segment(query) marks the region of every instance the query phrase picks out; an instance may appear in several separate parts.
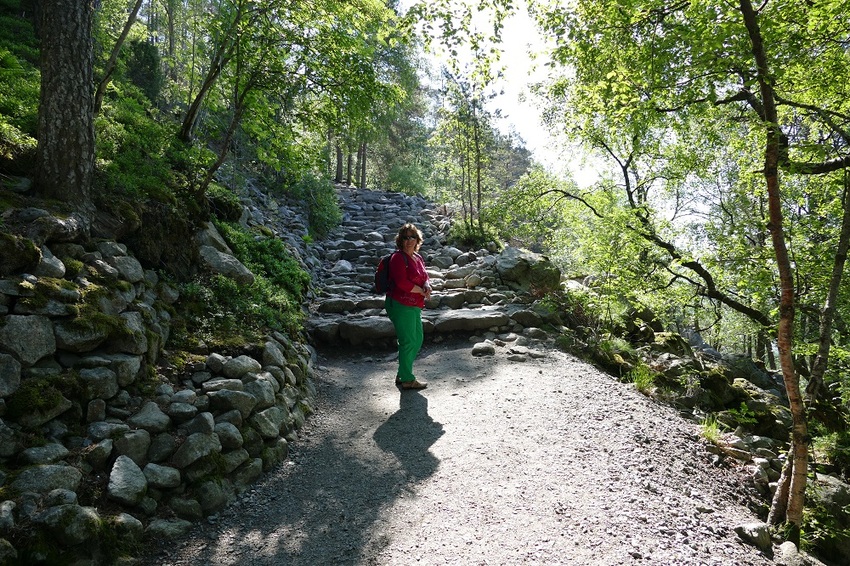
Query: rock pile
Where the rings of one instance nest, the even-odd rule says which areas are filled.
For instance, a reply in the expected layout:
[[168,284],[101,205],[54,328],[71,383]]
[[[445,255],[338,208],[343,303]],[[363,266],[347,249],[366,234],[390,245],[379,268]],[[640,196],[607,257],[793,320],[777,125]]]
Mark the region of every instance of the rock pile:
[[[0,251],[0,559],[0,563],[56,563],[60,555],[77,552],[87,557],[99,554],[102,563],[109,563],[108,553],[116,550],[108,539],[130,545],[146,536],[156,537],[184,532],[192,523],[219,511],[263,472],[287,457],[288,443],[313,409],[315,391],[311,381],[314,350],[276,332],[250,355],[230,357],[215,353],[189,361],[183,372],[166,379],[153,368],[170,333],[171,305],[179,299],[176,289],[142,266],[123,245],[110,241],[80,243],[50,240],[55,230],[43,237],[3,235],[10,243]],[[50,225],[63,222],[43,211],[29,210],[25,214]]]

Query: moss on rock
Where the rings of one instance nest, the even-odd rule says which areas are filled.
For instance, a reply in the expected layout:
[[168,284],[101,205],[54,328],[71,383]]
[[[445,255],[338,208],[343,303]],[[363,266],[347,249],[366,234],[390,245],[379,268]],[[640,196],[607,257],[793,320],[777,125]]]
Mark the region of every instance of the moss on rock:
[[0,232],[0,276],[7,276],[23,272],[31,272],[35,270],[41,258],[41,252],[34,242],[30,239],[4,232]]

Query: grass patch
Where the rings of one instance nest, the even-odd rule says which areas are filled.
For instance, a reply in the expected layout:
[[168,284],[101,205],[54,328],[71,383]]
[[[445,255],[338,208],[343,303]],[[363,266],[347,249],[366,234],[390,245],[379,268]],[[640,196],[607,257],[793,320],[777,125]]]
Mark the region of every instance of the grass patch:
[[638,363],[626,376],[627,381],[634,383],[637,390],[644,394],[650,394],[654,388],[656,373],[646,365],[642,363]]
[[715,415],[708,415],[703,421],[701,425],[702,429],[701,432],[701,436],[711,443],[717,445],[720,441],[722,433],[721,426],[718,422]]

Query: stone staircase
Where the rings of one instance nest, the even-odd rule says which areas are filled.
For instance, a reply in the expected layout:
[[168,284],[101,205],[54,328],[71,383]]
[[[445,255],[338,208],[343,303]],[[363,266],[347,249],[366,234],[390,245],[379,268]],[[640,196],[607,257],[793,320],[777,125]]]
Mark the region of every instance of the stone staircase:
[[524,336],[542,338],[547,335],[539,328],[547,323],[558,325],[559,321],[536,306],[529,290],[535,277],[545,277],[557,284],[559,274],[547,259],[527,251],[511,248],[499,253],[494,245],[489,249],[464,251],[446,244],[452,217],[423,198],[379,191],[338,188],[338,195],[344,216],[340,227],[325,240],[314,245],[311,253],[322,261],[312,270],[317,294],[310,307],[311,313],[307,328],[315,343],[385,346],[394,342],[395,332],[383,309],[384,297],[372,291],[375,270],[381,258],[395,249],[394,239],[399,228],[406,222],[413,222],[423,232],[424,241],[420,252],[426,263],[434,291],[423,312],[423,323],[427,339],[440,340],[446,335],[455,333],[478,336],[483,341],[516,340]]

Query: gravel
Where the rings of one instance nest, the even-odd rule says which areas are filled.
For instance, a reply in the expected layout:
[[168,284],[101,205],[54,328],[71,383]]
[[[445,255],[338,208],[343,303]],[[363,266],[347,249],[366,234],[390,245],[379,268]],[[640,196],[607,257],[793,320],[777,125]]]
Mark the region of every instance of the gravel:
[[712,464],[696,425],[624,384],[567,354],[551,350],[541,359],[512,363],[500,347],[494,356],[472,357],[470,342],[452,341],[426,345],[416,363],[417,376],[430,384],[423,392],[399,392],[393,385],[395,362],[391,352],[321,351],[315,380],[319,391],[318,408],[291,447],[290,460],[268,473],[223,512],[204,521],[184,539],[159,544],[143,562],[165,565],[412,565],[558,564],[737,565],[774,564],[770,558],[737,538],[734,526],[758,521],[753,493],[742,470]]

